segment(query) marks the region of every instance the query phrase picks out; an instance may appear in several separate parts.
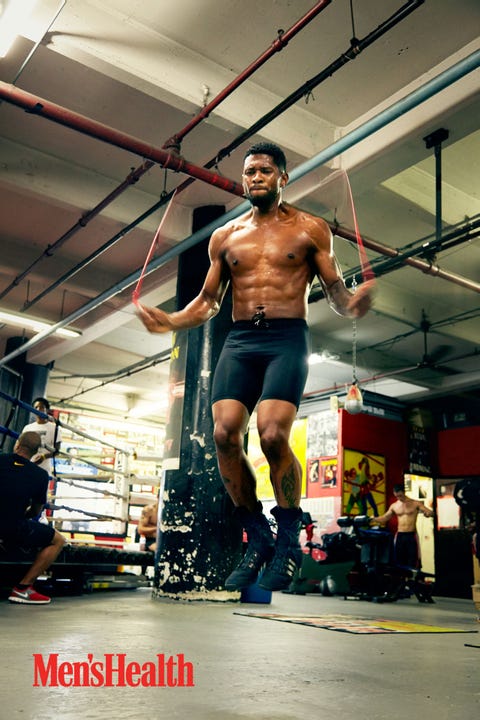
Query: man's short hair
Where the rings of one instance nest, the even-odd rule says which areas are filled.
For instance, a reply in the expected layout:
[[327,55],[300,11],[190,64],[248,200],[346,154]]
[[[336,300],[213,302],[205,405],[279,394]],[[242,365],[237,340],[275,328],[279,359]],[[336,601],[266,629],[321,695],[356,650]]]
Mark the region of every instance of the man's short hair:
[[260,142],[251,146],[245,153],[244,160],[251,155],[262,154],[269,155],[277,166],[281,172],[286,172],[286,156],[280,147],[273,143],[267,142]]
[[41,444],[41,437],[38,432],[32,431],[27,431],[19,435],[17,441],[18,447],[23,447],[32,456],[36,454]]
[[36,403],[41,403],[48,411],[50,408],[50,404],[48,400],[46,398],[42,397],[38,397],[33,400],[32,404],[34,407]]
[[395,484],[393,487],[393,491],[394,493],[401,492],[405,492],[405,488],[404,484]]

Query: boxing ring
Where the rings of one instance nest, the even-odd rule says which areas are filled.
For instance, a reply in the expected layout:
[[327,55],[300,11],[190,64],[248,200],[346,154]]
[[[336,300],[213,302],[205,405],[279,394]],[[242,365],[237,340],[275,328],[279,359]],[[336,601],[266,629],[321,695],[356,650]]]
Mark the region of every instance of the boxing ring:
[[[83,592],[97,589],[134,588],[149,585],[149,581],[143,574],[146,568],[154,565],[154,553],[141,550],[128,536],[129,523],[134,526],[128,515],[132,496],[131,487],[144,484],[151,486],[158,484],[158,478],[139,476],[131,472],[129,462],[134,451],[113,444],[82,431],[60,420],[52,414],[46,415],[8,393],[0,391],[1,415],[0,433],[3,445],[7,437],[14,441],[20,434],[7,426],[15,419],[15,412],[20,409],[54,422],[61,428],[94,444],[104,452],[109,464],[102,464],[72,452],[60,450],[55,457],[54,472],[50,480],[45,519],[67,538],[67,543],[49,570],[48,576],[41,581],[50,593]],[[25,567],[32,563],[36,553],[21,548],[7,549],[0,544],[0,592],[12,586],[25,571]],[[154,496],[145,494],[150,499]]]

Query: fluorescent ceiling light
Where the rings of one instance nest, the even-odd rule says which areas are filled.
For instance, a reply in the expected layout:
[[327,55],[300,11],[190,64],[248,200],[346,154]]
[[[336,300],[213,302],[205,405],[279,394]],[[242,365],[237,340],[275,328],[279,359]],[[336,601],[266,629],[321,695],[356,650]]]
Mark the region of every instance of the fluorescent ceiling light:
[[[41,332],[50,328],[55,324],[24,316],[2,311],[0,309],[0,323],[6,324],[33,330],[36,332]],[[81,333],[78,331],[70,330],[66,328],[59,328],[54,333],[64,337],[78,337]]]
[[167,396],[164,397],[157,401],[151,402],[141,401],[134,407],[129,410],[128,417],[133,418],[141,418],[154,416],[159,414],[163,415],[167,409],[169,400]]
[[326,363],[339,364],[337,362],[341,356],[331,353],[327,350],[325,350],[320,353],[311,353],[308,358],[308,364],[311,365]]
[[5,57],[17,36],[21,34],[21,29],[24,24],[26,19],[31,12],[37,0],[0,0],[0,57]]

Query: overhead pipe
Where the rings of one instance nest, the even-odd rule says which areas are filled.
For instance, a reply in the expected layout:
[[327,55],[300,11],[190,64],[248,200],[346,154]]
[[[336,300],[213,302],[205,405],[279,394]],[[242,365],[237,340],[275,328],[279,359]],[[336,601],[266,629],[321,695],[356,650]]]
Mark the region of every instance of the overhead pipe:
[[29,113],[43,117],[97,139],[158,163],[161,167],[189,175],[228,192],[241,196],[243,192],[242,186],[238,183],[194,164],[186,160],[178,154],[158,148],[131,135],[118,130],[35,95],[0,80],[0,97],[11,104],[23,108]]
[[29,63],[36,52],[38,48],[43,42],[46,36],[50,31],[66,4],[67,0],[61,0],[61,1],[51,20],[49,22],[47,26],[40,39],[36,42],[23,62],[21,66],[15,75],[12,84],[15,85],[17,81],[26,68]]
[[[258,120],[255,124],[243,132],[227,146],[219,151],[204,167],[210,169],[216,165],[244,142],[278,116],[305,94],[307,85],[309,92],[315,87],[330,77],[345,64],[356,57],[363,50],[370,45],[425,1],[423,0],[410,0],[405,5],[364,38],[360,40],[352,38],[350,47],[320,73],[284,100],[271,111]],[[190,177],[182,183],[174,190],[167,194],[136,220],[117,234],[89,256],[78,263],[60,278],[23,306],[22,311],[26,310],[88,265],[151,214],[171,200],[174,194],[182,192],[195,180]],[[176,142],[172,139],[172,145]]]
[[[403,375],[423,368],[422,361],[416,364],[394,369],[358,380],[358,383],[363,386],[382,379],[387,379],[399,375]],[[352,384],[348,381],[328,387],[302,394],[302,401],[307,400],[319,400],[328,398],[332,393],[338,393],[345,390]],[[479,355],[479,349],[475,348],[473,351],[451,358],[444,362],[434,364],[435,367],[441,367],[461,360]]]
[[[336,384],[332,386],[314,391],[310,391],[302,395],[302,401],[312,399],[321,400],[323,397],[328,398],[333,393],[337,393],[343,390],[344,391],[351,385],[351,381],[345,381],[344,383]],[[359,380],[359,384],[363,385],[400,374],[404,374],[412,371],[418,369],[419,365],[418,364],[378,374]]]
[[[479,67],[480,63],[480,50],[471,54],[386,109],[293,170],[289,177],[291,183],[300,179],[340,153],[348,149],[386,125],[433,96]],[[137,270],[109,289],[87,303],[54,325],[32,338],[19,348],[0,360],[0,367],[27,350],[35,346],[58,329],[70,324],[138,281],[142,269]],[[245,201],[181,242],[150,263],[148,267],[148,273],[153,272],[188,249],[210,236],[214,230],[230,220],[236,218],[249,208],[250,204]],[[451,274],[444,271],[441,276],[448,281]],[[0,97],[4,91],[5,84],[0,82]],[[382,247],[388,251],[392,250],[377,243],[378,248]],[[340,234],[337,227],[335,233]]]
[[[269,59],[274,54],[281,51],[294,36],[298,33],[332,2],[332,0],[321,0],[287,31],[279,30],[277,37],[269,48],[253,62],[196,115],[190,121],[185,127],[163,144],[162,149],[174,149],[178,153],[181,140],[195,127],[201,122],[236,89]],[[52,256],[54,250],[59,249],[66,241],[83,228],[106,207],[110,204],[154,166],[155,162],[147,159],[143,164],[132,170],[124,181],[91,210],[81,216],[77,222],[53,244],[49,244],[43,253],[37,258],[0,293],[0,300],[19,284],[43,258]],[[58,10],[49,28],[50,28],[63,6]],[[18,72],[12,84],[14,85],[19,76],[20,72]],[[27,305],[32,306],[33,301]]]
[[[54,251],[59,249],[74,235],[81,229],[85,228],[89,222],[93,219],[106,207],[110,204],[129,187],[137,182],[143,173],[147,171],[145,169],[146,162],[143,165],[129,173],[125,180],[92,209],[83,214],[59,239],[52,244],[48,244],[44,251],[24,270],[13,279],[11,283],[0,292],[0,300],[2,299],[24,279],[43,258],[47,258],[53,256]],[[33,304],[33,301],[25,303],[21,311],[24,311]]]
[[[261,118],[244,133],[235,140],[236,146],[241,144],[249,137],[257,132],[271,122],[301,99],[308,96],[318,85],[331,76],[349,62],[355,59],[358,55],[420,6],[426,0],[410,0],[408,2],[375,29],[362,39],[352,38],[348,49],[329,65],[314,77],[307,81]],[[225,157],[225,151],[221,151],[219,159]]]
[[247,79],[272,56],[277,52],[281,51],[293,37],[330,4],[332,0],[322,0],[315,5],[287,31],[278,30],[278,35],[269,48],[253,62],[236,78],[210,102],[180,131],[174,135],[164,144],[163,148],[178,147],[185,136],[204,119],[208,117],[212,111]]
[[175,190],[163,197],[152,206],[108,240],[101,246],[92,252],[90,255],[83,259],[29,301],[25,302],[21,309],[23,313],[42,299],[86,267],[99,257],[140,224],[173,197]]
[[[397,260],[403,264],[413,267],[420,270],[424,273],[430,275],[446,280],[475,292],[480,292],[480,284],[474,281],[449,271],[443,270],[436,264],[429,261],[418,258],[412,257],[407,254],[403,256],[399,250],[385,245],[374,240],[361,236],[364,246],[380,254]],[[356,234],[352,231],[344,228],[340,228],[332,223],[329,223],[332,232],[339,236],[352,242],[357,244],[357,239]],[[320,299],[321,291],[310,293],[309,302]]]
[[480,233],[480,214],[466,221],[464,221],[454,226],[450,232],[433,241],[426,238],[419,240],[415,247],[407,246],[408,249],[398,250],[398,254],[385,260],[378,259],[371,262],[372,268],[376,275],[383,274],[396,270],[400,266],[404,264],[407,259],[417,256],[423,256],[432,265],[430,258],[433,258],[437,252],[442,252],[458,245],[476,238]]

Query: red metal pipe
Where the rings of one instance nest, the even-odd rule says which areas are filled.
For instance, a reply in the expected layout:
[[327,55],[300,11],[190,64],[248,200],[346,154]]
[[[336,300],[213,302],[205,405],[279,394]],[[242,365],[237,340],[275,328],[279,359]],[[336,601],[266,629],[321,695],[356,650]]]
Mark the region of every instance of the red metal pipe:
[[[381,373],[359,380],[358,383],[362,385],[386,378],[389,378],[399,374],[410,372],[419,368],[419,364],[409,366]],[[302,395],[302,399],[313,397],[314,398],[319,397],[328,393],[329,394],[340,391],[351,385],[351,381],[346,381],[346,382],[338,384],[318,390],[307,392]]]
[[63,107],[8,84],[0,81],[0,97],[7,102],[23,108],[29,112],[49,119],[60,124],[148,159],[166,168],[189,175],[238,196],[243,196],[243,189],[241,185],[235,182],[185,160],[178,154],[166,151],[144,142],[139,139]]
[[246,68],[209,103],[180,131],[171,137],[163,146],[163,148],[174,147],[178,146],[186,135],[198,124],[205,118],[225,99],[269,59],[273,54],[282,50],[295,35],[299,32],[332,2],[332,0],[321,0],[301,18],[287,31],[279,30],[277,38],[273,41],[272,45]]
[[[162,148],[178,146],[181,140],[215,108],[243,82],[249,77],[275,53],[281,51],[292,38],[329,4],[333,0],[321,0],[288,30],[284,32],[279,30],[277,39],[272,43],[271,47],[254,61],[233,81],[194,117],[186,127],[167,141]],[[130,186],[152,168],[155,163],[151,160],[146,160],[126,177],[124,181],[91,210],[80,218],[76,223],[53,244],[49,244],[45,251],[37,258],[0,293],[0,301],[4,297],[23,280],[43,257],[49,257],[53,255],[53,251],[60,247],[80,229],[84,227],[106,207],[110,204]],[[189,185],[194,179],[190,177],[185,186]]]

